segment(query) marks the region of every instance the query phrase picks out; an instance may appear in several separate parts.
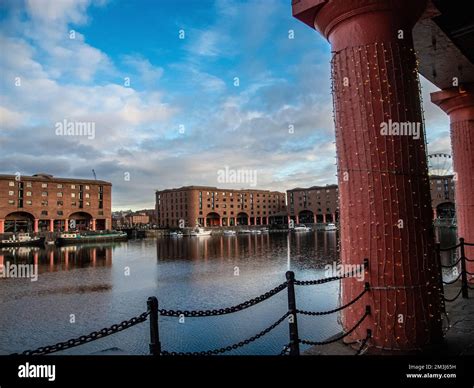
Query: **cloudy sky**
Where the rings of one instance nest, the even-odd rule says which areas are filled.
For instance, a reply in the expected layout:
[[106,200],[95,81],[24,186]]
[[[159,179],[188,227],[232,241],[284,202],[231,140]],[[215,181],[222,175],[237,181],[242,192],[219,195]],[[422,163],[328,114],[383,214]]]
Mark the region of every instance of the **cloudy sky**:
[[[113,182],[113,209],[154,207],[154,190],[193,184],[240,188],[246,184],[219,183],[219,169],[257,171],[257,188],[278,190],[336,182],[335,152],[329,72],[330,48],[326,40],[291,16],[290,0],[209,1],[201,0],[1,0],[0,6],[0,173],[20,173],[24,175],[44,172],[63,177],[92,178],[92,168],[99,178]],[[429,93],[437,89],[422,78],[425,118],[430,151],[449,151],[449,123],[446,114],[430,103]],[[56,125],[65,122],[80,122],[93,123],[96,136],[59,136]]]

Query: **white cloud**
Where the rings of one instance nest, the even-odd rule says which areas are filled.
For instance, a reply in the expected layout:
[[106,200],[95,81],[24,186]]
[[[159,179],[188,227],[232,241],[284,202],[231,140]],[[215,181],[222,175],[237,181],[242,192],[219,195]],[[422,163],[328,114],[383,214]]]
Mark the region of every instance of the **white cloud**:
[[24,119],[24,115],[18,112],[11,110],[8,109],[2,106],[0,106],[0,130],[5,129],[15,129]]
[[149,88],[157,88],[157,83],[163,75],[163,68],[152,65],[149,60],[140,56],[134,55],[129,55],[124,57],[124,63],[132,67],[138,74],[143,84]]

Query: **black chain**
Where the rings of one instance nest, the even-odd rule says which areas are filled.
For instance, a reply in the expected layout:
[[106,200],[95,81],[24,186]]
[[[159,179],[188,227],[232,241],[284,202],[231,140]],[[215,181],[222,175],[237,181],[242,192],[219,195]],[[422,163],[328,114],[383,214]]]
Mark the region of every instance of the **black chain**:
[[362,341],[360,346],[356,354],[355,354],[356,356],[361,355],[363,349],[367,343],[368,341],[371,337],[371,330],[367,330],[367,334],[363,341]]
[[284,346],[282,350],[278,355],[281,356],[285,356],[289,354],[288,352],[290,348],[290,344],[288,344]]
[[250,343],[262,337],[272,330],[285,320],[291,313],[287,312],[283,316],[270,326],[265,329],[259,333],[245,340],[239,342],[235,344],[224,347],[211,350],[196,352],[174,352],[162,351],[161,354],[167,356],[209,356],[216,355],[237,349]]
[[455,297],[451,299],[443,298],[445,302],[453,302],[460,296],[462,292],[462,288],[461,288],[458,293]]
[[240,311],[248,308],[266,300],[280,292],[287,287],[287,282],[284,282],[273,289],[259,296],[234,306],[226,308],[207,310],[172,310],[160,309],[158,310],[161,315],[171,317],[203,317],[216,316],[228,314]]
[[341,276],[324,278],[315,280],[302,281],[296,280],[294,282],[295,285],[307,286],[308,285],[315,285],[322,284],[334,281],[339,280],[350,277],[352,277],[356,274],[363,272],[363,270],[361,269],[356,269],[354,270]]
[[455,266],[460,262],[462,258],[461,257],[453,264],[449,265],[445,266],[446,265],[441,265],[442,268],[451,268]]
[[[94,331],[87,335],[82,335],[82,336],[52,345],[38,348],[34,350],[23,351],[20,355],[45,355],[81,345],[116,333],[134,326],[147,320],[149,312],[145,312],[133,318],[123,321],[119,324],[115,324],[97,331]],[[12,355],[19,355],[16,353]]]
[[445,248],[441,248],[438,250],[443,251],[451,251],[456,249],[460,247],[461,245],[462,244],[458,244],[450,247]]
[[366,288],[355,298],[351,301],[347,303],[347,304],[331,310],[319,312],[315,312],[303,310],[297,310],[297,313],[304,315],[313,316],[318,316],[331,314],[342,310],[350,306],[360,299],[369,289],[367,285],[366,284]]
[[319,342],[307,340],[300,339],[299,341],[303,344],[316,346],[329,344],[332,343],[337,342],[349,335],[363,322],[368,315],[370,315],[370,307],[368,306],[366,307],[366,311],[365,313],[357,323],[348,331],[342,335],[331,340],[323,341]]

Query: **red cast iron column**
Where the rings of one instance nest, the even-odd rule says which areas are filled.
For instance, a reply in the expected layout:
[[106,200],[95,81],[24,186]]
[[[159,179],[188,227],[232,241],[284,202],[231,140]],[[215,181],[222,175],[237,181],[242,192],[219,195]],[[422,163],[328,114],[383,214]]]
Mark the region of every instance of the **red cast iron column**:
[[[364,257],[369,259],[368,279],[372,290],[361,300],[342,312],[342,321],[345,331],[351,329],[365,312],[365,305],[371,305],[371,314],[346,341],[365,338],[367,329],[372,329],[371,345],[381,349],[414,350],[441,339],[441,323],[437,282],[439,269],[435,261],[431,203],[417,66],[411,35],[411,29],[424,10],[427,1],[418,0],[294,0],[293,12],[296,17],[315,28],[329,40],[333,52],[332,63],[333,92],[340,201],[341,259],[343,265],[362,264]],[[363,289],[363,282],[347,278],[342,285],[342,304],[352,301]],[[409,123],[412,129],[420,129],[408,135],[383,134],[381,124],[391,123]]]
[[[451,124],[451,139],[455,177],[455,202],[458,232],[458,236],[464,238],[467,243],[474,243],[474,127],[474,84],[471,83],[460,87],[452,88],[437,92],[431,94],[431,100],[449,115]],[[474,247],[466,246],[465,249],[466,257],[470,259],[474,259]],[[467,271],[474,274],[474,262],[467,262]],[[474,277],[467,275],[471,282],[474,282]]]

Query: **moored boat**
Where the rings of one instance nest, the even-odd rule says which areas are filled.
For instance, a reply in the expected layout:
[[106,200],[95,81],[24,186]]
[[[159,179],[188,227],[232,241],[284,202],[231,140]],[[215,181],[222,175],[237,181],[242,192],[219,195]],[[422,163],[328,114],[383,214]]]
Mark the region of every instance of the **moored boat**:
[[293,229],[294,232],[307,232],[311,231],[311,228],[306,226],[307,225],[301,224],[299,225],[295,225],[295,227]]
[[205,236],[209,236],[211,235],[211,231],[207,230],[203,229],[205,228],[199,227],[197,226],[190,231],[190,236],[199,236],[197,237]]
[[336,225],[333,223],[327,223],[329,224],[325,224],[322,228],[323,231],[336,231],[337,229]]
[[94,233],[86,232],[88,233],[74,232],[67,232],[61,233],[59,237],[56,241],[57,246],[58,245],[77,244],[84,243],[114,241],[123,241],[128,239],[126,232],[110,231],[103,231]]
[[222,233],[226,236],[234,236],[236,235],[236,231],[232,230],[226,230]]
[[20,233],[16,235],[15,234],[8,238],[9,239],[4,239],[0,240],[0,247],[7,247],[30,246],[40,246],[44,245],[45,237],[39,237],[31,236],[27,233]]

